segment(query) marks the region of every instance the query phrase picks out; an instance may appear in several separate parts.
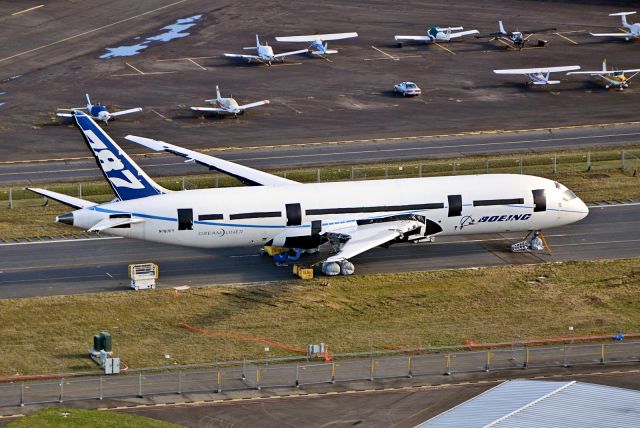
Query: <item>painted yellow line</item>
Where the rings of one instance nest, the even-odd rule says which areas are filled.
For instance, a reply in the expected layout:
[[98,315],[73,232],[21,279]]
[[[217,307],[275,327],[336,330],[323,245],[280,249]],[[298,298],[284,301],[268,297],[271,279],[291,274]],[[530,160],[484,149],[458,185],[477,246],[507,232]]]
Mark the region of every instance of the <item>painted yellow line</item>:
[[149,11],[127,18],[99,27],[80,33],[34,48],[0,59],[0,62],[2,62],[47,48],[59,44],[90,34],[97,32],[104,29],[148,15],[158,11],[163,10],[188,1],[189,0],[180,0],[175,2]]
[[553,34],[558,36],[566,40],[575,45],[577,45],[580,43],[576,42],[568,37],[564,36],[563,34],[557,33],[553,33]]
[[154,109],[151,109],[152,113],[153,112],[162,118],[167,121],[172,121],[172,119],[168,118]]
[[179,61],[181,61],[195,59],[206,59],[215,58],[218,56],[203,56],[201,57],[190,57],[174,58],[164,59],[160,59],[154,60],[157,62]]
[[146,76],[153,75],[170,74],[177,73],[177,71],[166,71],[164,72],[148,72],[140,74],[141,73],[131,73],[115,74],[111,75],[112,77],[116,77],[137,76]]
[[207,70],[206,68],[202,66],[191,58],[188,58],[187,60],[201,69],[205,71]]
[[424,56],[420,55],[402,55],[404,56],[400,56],[391,58],[382,57],[384,58],[363,58],[363,61],[372,61],[387,60],[391,59],[396,60],[407,58],[420,58]]
[[40,5],[36,6],[22,10],[12,13],[11,16],[14,16],[29,12],[40,8],[44,7],[44,3]]
[[436,42],[434,42],[434,46],[435,45],[444,50],[454,55],[456,55],[455,52],[454,52],[447,48]]
[[399,58],[393,56],[372,45],[371,48],[372,48],[380,53],[381,53],[389,58],[393,60],[399,60]]
[[136,71],[141,74],[145,74],[144,72],[127,62],[124,63],[131,68],[135,71]]

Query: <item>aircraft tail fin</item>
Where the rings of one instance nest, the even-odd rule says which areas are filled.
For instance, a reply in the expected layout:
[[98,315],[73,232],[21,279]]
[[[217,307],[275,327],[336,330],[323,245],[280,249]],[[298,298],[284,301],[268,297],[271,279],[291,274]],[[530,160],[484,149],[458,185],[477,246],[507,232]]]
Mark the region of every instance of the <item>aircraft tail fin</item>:
[[86,95],[87,104],[87,108],[91,108],[89,107],[92,106],[92,104],[88,93],[84,94]]
[[506,32],[503,25],[503,23],[500,19],[499,24],[499,32],[504,33],[502,34],[506,34]]
[[602,71],[607,71],[607,61],[608,60],[604,59],[602,65]]
[[170,192],[160,186],[144,173],[140,168],[95,122],[90,116],[80,111],[75,111],[74,117],[77,124],[98,165],[109,182],[117,197],[121,200],[129,200]]
[[219,88],[218,84],[217,86],[216,84],[216,97],[218,100],[222,98],[221,95]]

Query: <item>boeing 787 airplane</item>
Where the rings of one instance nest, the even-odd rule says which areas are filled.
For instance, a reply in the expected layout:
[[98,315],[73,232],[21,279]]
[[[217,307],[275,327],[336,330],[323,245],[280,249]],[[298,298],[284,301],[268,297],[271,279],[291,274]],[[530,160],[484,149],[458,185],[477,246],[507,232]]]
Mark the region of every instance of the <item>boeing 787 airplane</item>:
[[375,247],[400,242],[428,242],[436,236],[513,232],[534,232],[532,239],[522,242],[528,250],[541,249],[539,231],[580,221],[588,214],[588,208],[570,189],[553,180],[527,175],[497,174],[304,184],[157,140],[133,136],[125,138],[154,150],[173,154],[236,178],[245,185],[241,187],[170,191],[158,185],[83,111],[74,111],[74,118],[97,162],[116,195],[114,200],[101,204],[43,189],[31,188],[34,192],[72,207],[74,211],[57,216],[57,221],[83,229],[142,240],[204,248],[244,247],[269,245],[300,249],[315,249],[324,244],[330,244],[333,253],[322,262],[322,271],[329,275],[354,273],[352,258]]

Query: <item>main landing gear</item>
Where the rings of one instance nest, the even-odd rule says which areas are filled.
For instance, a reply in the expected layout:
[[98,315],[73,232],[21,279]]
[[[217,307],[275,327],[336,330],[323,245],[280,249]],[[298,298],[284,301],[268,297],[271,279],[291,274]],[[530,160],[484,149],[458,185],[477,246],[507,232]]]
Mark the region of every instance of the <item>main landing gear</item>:
[[347,260],[343,260],[339,262],[324,262],[322,265],[322,271],[325,275],[330,276],[335,276],[339,274],[346,275],[351,275],[355,272],[355,268],[353,264]]
[[523,241],[515,243],[511,246],[512,252],[517,253],[523,252],[542,251],[547,250],[551,255],[551,251],[542,232],[543,231],[530,231],[525,237]]

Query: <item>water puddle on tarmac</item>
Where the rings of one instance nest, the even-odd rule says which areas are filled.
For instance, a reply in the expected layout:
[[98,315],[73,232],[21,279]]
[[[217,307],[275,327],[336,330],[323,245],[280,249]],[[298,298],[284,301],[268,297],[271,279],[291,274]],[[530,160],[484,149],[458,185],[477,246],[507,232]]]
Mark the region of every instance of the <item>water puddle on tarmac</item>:
[[[179,19],[173,24],[166,26],[162,28],[163,32],[154,36],[146,37],[143,42],[130,45],[120,46],[112,48],[106,48],[107,52],[100,56],[101,59],[108,59],[118,57],[125,57],[137,55],[152,44],[156,42],[161,43],[168,42],[172,40],[186,37],[190,35],[186,30],[196,25],[203,15],[199,14],[187,18]],[[140,36],[133,39],[136,40],[140,39]]]

